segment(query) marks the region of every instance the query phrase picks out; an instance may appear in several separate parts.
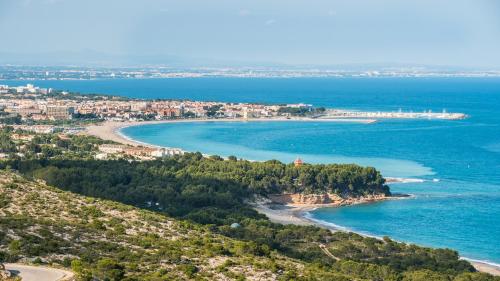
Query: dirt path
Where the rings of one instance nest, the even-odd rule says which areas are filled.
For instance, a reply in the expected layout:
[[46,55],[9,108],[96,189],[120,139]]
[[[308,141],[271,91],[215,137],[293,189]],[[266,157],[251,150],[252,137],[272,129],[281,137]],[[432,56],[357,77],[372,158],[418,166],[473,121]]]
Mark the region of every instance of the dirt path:
[[335,260],[340,260],[340,259],[332,254],[324,244],[319,244],[319,246],[324,253],[328,256]]
[[16,275],[21,277],[23,281],[66,281],[73,280],[74,276],[72,272],[64,270],[53,268],[38,266],[32,266],[20,264],[5,264],[6,270],[7,270]]

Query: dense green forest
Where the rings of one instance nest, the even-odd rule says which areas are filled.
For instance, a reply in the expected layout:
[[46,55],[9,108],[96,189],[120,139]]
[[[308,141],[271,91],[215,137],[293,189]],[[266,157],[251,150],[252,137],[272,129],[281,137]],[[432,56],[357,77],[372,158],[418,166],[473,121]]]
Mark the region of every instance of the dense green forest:
[[[110,177],[114,177],[116,181],[121,179],[114,174],[116,166],[131,179],[139,180],[142,174],[151,177],[141,180],[152,182],[168,184],[172,182],[181,185],[183,177],[201,184],[211,185],[211,181],[224,181],[228,188],[235,183],[250,193],[264,195],[288,192],[295,193],[333,193],[346,197],[380,194],[390,195],[389,189],[379,171],[371,167],[363,167],[352,164],[329,164],[303,165],[297,168],[292,164],[285,164],[275,160],[263,162],[252,162],[244,160],[238,160],[234,157],[225,160],[217,156],[207,158],[198,153],[188,153],[182,156],[143,162],[117,161],[76,161],[54,160],[20,161],[9,164],[20,165],[22,172],[32,172],[39,169],[55,167],[61,171],[77,167],[86,169],[90,173],[96,170],[100,172],[97,176],[106,180]],[[133,185],[136,181],[131,180]]]
[[217,224],[221,217],[220,210],[228,210],[228,215],[233,214],[231,209],[240,207],[254,196],[288,192],[319,193],[330,192],[345,197],[361,196],[371,194],[391,194],[379,172],[372,168],[365,168],[355,165],[304,165],[296,168],[291,164],[284,164],[278,161],[252,162],[241,160],[224,160],[219,157],[206,158],[197,152],[172,158],[142,162],[122,160],[103,161],[93,160],[59,160],[55,159],[17,160],[4,163],[28,176],[45,180],[48,184],[56,186],[62,189],[90,196],[113,200],[145,208],[149,208],[176,216],[195,216],[201,209],[218,208],[212,220],[206,212],[202,222],[210,221]]

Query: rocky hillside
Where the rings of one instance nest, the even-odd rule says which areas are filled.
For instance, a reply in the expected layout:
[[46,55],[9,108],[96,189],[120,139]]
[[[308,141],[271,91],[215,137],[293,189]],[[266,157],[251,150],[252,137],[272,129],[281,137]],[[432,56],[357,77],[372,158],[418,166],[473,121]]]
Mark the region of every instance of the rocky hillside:
[[32,181],[10,171],[0,170],[0,262],[22,262],[64,267],[73,270],[80,280],[285,280],[443,280],[451,281],[500,280],[488,275],[475,272],[470,263],[459,260],[456,251],[430,249],[394,242],[387,238],[383,240],[362,237],[351,233],[333,233],[316,227],[288,226],[273,224],[266,220],[246,219],[233,226],[204,225],[176,219],[157,213],[114,202],[86,197],[54,188],[39,182]]
[[117,203],[89,198],[62,191],[42,184],[28,181],[19,176],[1,171],[0,179],[0,258],[6,261],[15,261],[56,264],[73,268],[83,280],[92,276],[102,279],[120,280],[124,275],[132,280],[135,276],[141,280],[157,280],[190,279],[194,277],[223,280],[237,279],[244,276],[249,280],[273,280],[280,276],[304,267],[302,263],[276,255],[265,257],[255,256],[247,253],[252,243],[241,242],[211,233],[208,229],[188,223],[175,221],[168,217]]

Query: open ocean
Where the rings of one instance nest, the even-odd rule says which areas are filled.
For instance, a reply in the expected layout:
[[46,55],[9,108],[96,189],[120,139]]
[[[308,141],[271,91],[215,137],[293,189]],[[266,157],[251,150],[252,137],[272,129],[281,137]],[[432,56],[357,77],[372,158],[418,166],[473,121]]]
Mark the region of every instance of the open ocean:
[[[435,247],[447,247],[458,250],[464,257],[500,264],[500,78],[310,78],[276,79],[232,78],[199,78],[189,79],[108,80],[72,81],[29,81],[37,86],[91,93],[105,93],[140,98],[165,98],[243,102],[282,103],[308,103],[319,106],[365,110],[408,111],[437,111],[460,112],[470,115],[468,119],[455,121],[431,120],[384,120],[374,124],[310,122],[179,123],[130,127],[122,130],[124,134],[134,139],[152,144],[182,148],[186,150],[226,156],[231,155],[254,160],[278,159],[287,162],[299,157],[309,163],[325,163],[344,162],[375,166],[386,176],[419,178],[425,181],[420,183],[392,184],[390,189],[394,192],[414,194],[413,198],[339,208],[328,208],[312,211],[311,217],[324,223],[331,223],[354,231],[377,236],[387,235],[397,240]],[[0,84],[17,85],[26,84],[26,81],[0,81]]]

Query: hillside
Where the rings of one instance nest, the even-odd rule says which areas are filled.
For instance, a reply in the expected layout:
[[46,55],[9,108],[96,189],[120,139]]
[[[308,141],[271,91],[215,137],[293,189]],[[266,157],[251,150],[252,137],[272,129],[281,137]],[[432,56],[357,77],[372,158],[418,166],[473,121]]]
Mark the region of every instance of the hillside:
[[7,261],[28,261],[53,263],[72,268],[83,277],[92,275],[102,278],[109,276],[120,277],[125,271],[127,277],[138,277],[142,280],[148,279],[155,280],[186,279],[195,276],[217,279],[236,278],[243,274],[250,280],[271,280],[290,271],[304,267],[301,263],[275,255],[268,257],[249,256],[245,253],[251,245],[211,233],[208,229],[188,223],[179,222],[165,216],[127,206],[122,204],[80,196],[58,190],[39,183],[31,182],[11,173],[1,171],[0,188],[0,228],[1,257]]
[[[315,227],[287,226],[276,225],[265,221],[242,221],[242,226],[234,229],[228,226],[202,225],[178,220],[156,213],[105,200],[90,198],[57,189],[38,182],[30,181],[10,171],[0,171],[0,259],[5,261],[44,263],[71,268],[76,272],[80,280],[89,280],[93,277],[103,280],[335,280],[500,280],[485,274],[476,273],[467,262],[458,260],[455,252],[448,250],[433,250],[394,242],[388,239],[382,241],[348,233],[332,233]],[[269,247],[265,239],[273,239],[276,248]]]

